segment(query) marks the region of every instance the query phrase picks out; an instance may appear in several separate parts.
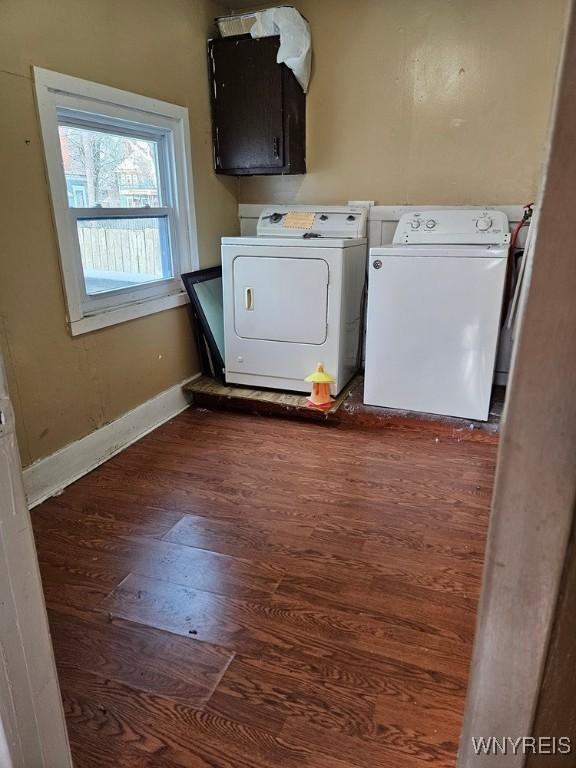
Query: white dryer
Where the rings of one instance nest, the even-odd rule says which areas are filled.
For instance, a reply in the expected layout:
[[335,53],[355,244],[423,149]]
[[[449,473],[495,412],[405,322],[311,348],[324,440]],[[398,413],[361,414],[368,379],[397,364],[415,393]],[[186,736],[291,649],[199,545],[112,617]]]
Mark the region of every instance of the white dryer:
[[415,212],[401,217],[391,246],[370,249],[364,400],[366,404],[482,420],[488,417],[498,338],[510,234],[506,214],[495,210],[459,209]]
[[228,383],[305,392],[304,378],[321,362],[335,380],[331,393],[337,394],[354,374],[360,362],[360,326],[366,267],[367,247],[365,236],[367,210],[361,207],[339,206],[269,206],[260,214],[256,237],[226,237],[222,239],[222,264],[225,346],[225,376]]

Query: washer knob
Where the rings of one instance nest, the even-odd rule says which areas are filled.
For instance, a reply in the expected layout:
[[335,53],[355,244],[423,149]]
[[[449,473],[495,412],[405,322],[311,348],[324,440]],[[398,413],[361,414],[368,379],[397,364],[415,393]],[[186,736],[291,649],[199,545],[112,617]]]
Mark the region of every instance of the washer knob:
[[321,214],[319,218],[322,221],[324,221],[328,220],[328,216],[325,214]]
[[483,232],[489,230],[492,225],[492,219],[489,217],[480,217],[476,222],[476,227],[478,230]]
[[410,222],[411,227],[413,230],[417,230],[420,226],[421,224],[421,220],[417,219],[415,219]]
[[435,220],[431,219],[430,219],[425,222],[426,229],[433,229],[435,228],[437,223]]

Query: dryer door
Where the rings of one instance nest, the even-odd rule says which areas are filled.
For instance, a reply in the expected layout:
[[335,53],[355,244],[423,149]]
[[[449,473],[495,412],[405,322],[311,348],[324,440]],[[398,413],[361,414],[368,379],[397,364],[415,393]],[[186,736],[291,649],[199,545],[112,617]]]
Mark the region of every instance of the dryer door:
[[327,334],[328,282],[329,271],[327,262],[317,258],[302,258],[238,256],[234,259],[234,319],[236,335],[243,338],[309,344],[324,344]]

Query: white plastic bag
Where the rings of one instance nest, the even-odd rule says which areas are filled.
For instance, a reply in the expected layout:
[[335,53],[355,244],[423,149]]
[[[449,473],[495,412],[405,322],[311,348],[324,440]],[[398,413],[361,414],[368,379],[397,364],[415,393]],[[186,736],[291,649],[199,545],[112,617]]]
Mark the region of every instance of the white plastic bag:
[[286,64],[294,73],[304,92],[307,92],[310,78],[311,64],[311,35],[308,23],[294,7],[285,6],[256,12],[256,21],[249,32],[253,38],[266,37],[276,35],[280,35],[280,45],[277,56],[277,62]]

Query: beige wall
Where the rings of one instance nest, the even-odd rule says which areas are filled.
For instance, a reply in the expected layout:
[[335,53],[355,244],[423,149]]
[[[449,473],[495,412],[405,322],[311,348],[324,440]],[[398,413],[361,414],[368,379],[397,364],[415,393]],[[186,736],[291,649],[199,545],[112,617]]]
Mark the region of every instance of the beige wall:
[[212,20],[222,9],[208,0],[0,0],[0,344],[7,361],[10,388],[16,409],[20,450],[25,465],[81,437],[199,370],[185,306],[74,338],[67,333],[56,238],[52,221],[30,66],[36,65],[189,107],[195,190],[201,265],[217,264],[219,236],[237,231],[235,180],[217,178],[211,168],[211,142],[206,64],[206,43]]
[[522,203],[534,198],[540,176],[548,120],[567,4],[566,0],[340,0],[295,0],[295,4],[312,25],[314,64],[307,109],[307,175],[298,177],[253,177],[239,181],[240,202],[292,201],[307,202],[343,202],[349,199],[375,200],[382,204],[447,204]]

